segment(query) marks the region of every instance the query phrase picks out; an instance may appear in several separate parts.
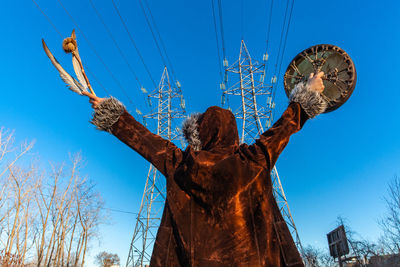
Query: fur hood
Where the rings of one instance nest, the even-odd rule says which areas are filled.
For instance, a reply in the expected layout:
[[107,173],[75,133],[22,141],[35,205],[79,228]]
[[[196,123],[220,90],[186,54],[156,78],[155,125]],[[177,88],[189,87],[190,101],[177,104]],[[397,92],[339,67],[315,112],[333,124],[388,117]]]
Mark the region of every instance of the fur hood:
[[194,113],[186,119],[182,125],[182,133],[188,143],[194,151],[198,151],[202,150],[226,152],[232,148],[238,146],[239,142],[236,120],[231,111],[215,106],[209,108],[203,113]]
[[185,139],[188,143],[190,145],[191,145],[194,150],[197,151],[201,150],[201,141],[199,135],[199,128],[198,121],[202,114],[200,113],[194,113],[187,117],[186,120],[183,122],[182,127],[182,133]]

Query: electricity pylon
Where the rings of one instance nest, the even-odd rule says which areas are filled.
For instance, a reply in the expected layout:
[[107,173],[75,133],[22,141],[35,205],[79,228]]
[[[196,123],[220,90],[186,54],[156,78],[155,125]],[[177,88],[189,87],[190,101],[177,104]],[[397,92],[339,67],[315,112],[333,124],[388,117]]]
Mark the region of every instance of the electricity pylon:
[[[241,143],[253,143],[256,138],[271,126],[273,120],[272,116],[275,105],[273,101],[273,86],[264,84],[266,72],[266,63],[268,59],[268,54],[263,54],[263,64],[252,59],[245,44],[242,39],[241,44],[239,59],[229,67],[227,59],[224,59],[225,74],[224,81],[221,85],[222,93],[222,106],[228,101],[228,108],[237,107],[233,112],[241,127],[240,131],[241,135],[240,139]],[[294,239],[296,245],[303,257],[303,250],[297,230],[293,219],[290,210],[276,167],[274,166],[271,175],[273,186],[273,193],[282,214]],[[233,73],[238,75],[229,75],[229,79],[233,78],[233,81],[228,82],[231,86],[227,87],[229,73]],[[276,83],[275,75],[271,80],[271,84]],[[229,98],[229,95],[240,96],[233,98]]]
[[[135,228],[130,247],[126,267],[144,267],[149,265],[158,228],[160,223],[166,197],[166,186],[165,179],[162,174],[158,172],[154,166],[150,165],[143,194],[140,208],[137,216]],[[144,120],[149,119],[155,119],[157,123],[157,135],[172,141],[180,139],[179,129],[174,127],[174,120],[185,117],[185,104],[178,80],[174,85],[170,80],[167,69],[165,66],[158,88],[152,93],[148,95],[150,106],[152,98],[157,101],[157,106],[153,112],[143,116]]]

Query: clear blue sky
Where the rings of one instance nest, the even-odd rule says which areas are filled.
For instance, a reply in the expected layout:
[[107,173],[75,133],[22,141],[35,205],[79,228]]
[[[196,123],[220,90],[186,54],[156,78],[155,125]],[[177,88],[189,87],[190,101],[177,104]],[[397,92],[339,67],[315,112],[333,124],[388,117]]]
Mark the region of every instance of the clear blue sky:
[[[350,100],[338,110],[307,122],[303,130],[294,136],[278,161],[277,166],[302,242],[322,247],[326,247],[326,233],[333,229],[337,215],[346,216],[354,230],[369,239],[375,239],[381,234],[376,222],[384,213],[384,200],[388,181],[396,174],[400,174],[399,103],[400,95],[398,85],[400,55],[397,50],[400,46],[399,29],[400,3],[396,1],[363,1],[359,0],[317,1],[296,0],[283,63],[283,70],[298,52],[314,44],[327,43],[338,45],[347,51],[354,60],[358,75],[358,83]],[[70,57],[61,50],[62,39],[30,0],[20,1],[3,1],[0,12],[1,34],[1,69],[0,125],[15,130],[17,140],[37,139],[35,150],[43,161],[60,161],[68,159],[68,152],[81,151],[87,162],[85,171],[96,183],[109,208],[137,212],[141,197],[148,165],[142,158],[111,135],[96,130],[89,123],[91,109],[86,99],[67,90],[42,50],[40,38],[44,39],[61,64],[71,71]],[[152,10],[185,96],[188,112],[203,111],[210,105],[220,105],[220,97],[218,64],[210,1],[149,1]],[[148,111],[138,86],[95,13],[88,0],[62,1],[105,62],[142,112]],[[137,1],[115,0],[154,78],[158,83],[163,66]],[[112,213],[112,224],[101,227],[101,243],[93,242],[89,262],[101,250],[118,253],[124,265],[135,224],[134,214]],[[265,48],[269,1],[244,1],[244,38],[252,56],[260,59]],[[93,1],[147,90],[152,92],[153,86],[109,0]],[[230,63],[237,59],[241,35],[241,0],[222,1],[227,55]],[[123,101],[131,112],[135,110],[82,37],[82,33],[77,31],[80,52],[84,62],[111,94]],[[66,38],[75,27],[57,1],[36,0]],[[284,12],[284,1],[275,1],[270,42],[270,63],[275,62]],[[287,105],[280,76],[277,91],[277,115],[282,113]],[[89,74],[97,95],[105,95],[101,88]]]

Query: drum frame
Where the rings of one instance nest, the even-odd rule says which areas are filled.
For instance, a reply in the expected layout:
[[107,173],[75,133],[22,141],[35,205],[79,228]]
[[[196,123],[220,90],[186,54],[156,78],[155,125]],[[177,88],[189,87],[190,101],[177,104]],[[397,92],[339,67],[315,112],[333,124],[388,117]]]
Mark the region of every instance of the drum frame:
[[[324,113],[330,112],[338,108],[348,100],[354,90],[356,84],[357,76],[356,70],[353,62],[349,55],[342,49],[336,46],[328,44],[320,44],[309,47],[301,52],[292,60],[287,69],[284,76],[284,88],[287,96],[289,97],[291,92],[296,84],[300,82],[307,82],[309,76],[312,72],[317,73],[320,71],[324,71],[325,73],[323,77],[325,88],[321,95],[328,103],[328,107]],[[331,63],[338,64],[331,66]],[[305,67],[302,69],[301,64]]]

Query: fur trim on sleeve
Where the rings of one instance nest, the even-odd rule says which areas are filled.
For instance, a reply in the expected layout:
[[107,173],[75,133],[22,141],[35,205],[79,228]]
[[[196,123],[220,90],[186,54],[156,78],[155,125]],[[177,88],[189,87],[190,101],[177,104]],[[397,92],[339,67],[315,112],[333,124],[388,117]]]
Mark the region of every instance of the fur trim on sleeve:
[[198,123],[198,119],[200,118],[201,114],[202,113],[194,113],[185,120],[182,125],[182,132],[185,138],[189,145],[191,145],[194,151],[200,151],[201,149],[201,141],[199,136]]
[[292,91],[288,101],[292,102],[296,102],[300,104],[303,109],[307,114],[309,118],[313,118],[319,114],[324,112],[327,107],[327,102],[323,99],[322,95],[318,92],[311,90],[307,84],[300,82],[295,87]]
[[103,130],[111,133],[111,128],[113,124],[117,122],[119,118],[125,110],[125,106],[119,101],[115,98],[111,97],[102,101],[97,108],[94,109],[93,117],[91,123],[95,125],[98,130]]

